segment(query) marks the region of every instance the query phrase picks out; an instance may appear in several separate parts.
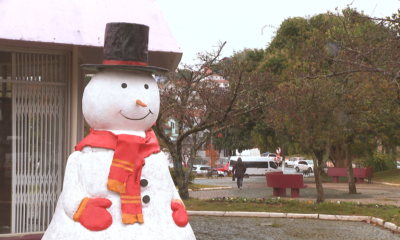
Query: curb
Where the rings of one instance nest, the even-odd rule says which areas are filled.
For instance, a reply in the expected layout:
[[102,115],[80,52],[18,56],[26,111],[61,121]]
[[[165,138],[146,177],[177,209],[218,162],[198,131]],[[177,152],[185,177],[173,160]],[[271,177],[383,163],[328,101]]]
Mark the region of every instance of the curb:
[[[193,189],[195,190],[191,189],[188,189],[188,192],[199,191],[204,191],[217,190],[232,189],[232,187],[217,187],[213,188],[205,188]],[[178,191],[179,191],[179,189],[175,189]]]
[[272,218],[281,218],[304,219],[319,219],[323,220],[344,221],[368,222],[369,221],[378,225],[382,226],[387,229],[400,232],[400,227],[390,222],[386,222],[382,219],[369,216],[360,216],[338,215],[314,214],[309,214],[287,213],[265,212],[245,212],[223,211],[192,211],[188,210],[187,213],[191,216],[208,216],[231,217],[249,217]]
[[379,182],[373,181],[373,183],[378,183],[386,185],[395,186],[400,186],[400,184],[389,183],[385,182]]
[[233,188],[231,187],[216,187],[214,188],[206,188],[192,189],[188,189],[189,192],[198,191],[203,191],[216,190],[231,189]]

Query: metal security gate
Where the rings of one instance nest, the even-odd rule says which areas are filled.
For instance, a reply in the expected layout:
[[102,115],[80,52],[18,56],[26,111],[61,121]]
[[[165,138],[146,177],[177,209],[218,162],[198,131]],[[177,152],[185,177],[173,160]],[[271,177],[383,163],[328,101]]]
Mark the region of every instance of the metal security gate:
[[68,55],[58,54],[13,53],[13,72],[15,76],[12,82],[12,101],[13,163],[12,196],[12,233],[36,232],[46,230],[52,218],[62,187],[62,178],[63,158],[65,151],[64,141],[65,111],[66,84],[67,78]]

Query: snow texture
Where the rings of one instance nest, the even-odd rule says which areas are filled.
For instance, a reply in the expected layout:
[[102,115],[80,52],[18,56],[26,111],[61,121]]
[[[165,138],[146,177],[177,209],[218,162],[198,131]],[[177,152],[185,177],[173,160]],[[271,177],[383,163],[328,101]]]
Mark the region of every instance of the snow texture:
[[[141,194],[142,198],[147,195],[151,198],[149,203],[142,203],[144,223],[122,224],[121,204],[120,195],[107,189],[108,176],[113,157],[114,151],[109,149],[85,147],[82,151],[72,153],[68,160],[64,180],[63,190],[60,196],[53,219],[45,234],[43,239],[83,239],[87,240],[98,239],[183,239],[187,240],[196,239],[189,223],[184,227],[178,227],[173,220],[172,216],[171,203],[174,199],[181,199],[174,185],[168,169],[168,162],[163,152],[146,157],[142,172],[141,179],[146,179],[149,184],[145,187],[141,187]],[[157,85],[150,75],[145,75],[133,72],[113,71],[106,71],[95,75],[85,90],[83,101],[84,116],[93,129],[111,131],[117,134],[131,134],[144,136],[144,130],[150,128],[156,120],[159,109],[159,94]],[[91,231],[82,226],[79,222],[74,222],[72,218],[84,197],[95,198],[106,198],[112,201],[111,207],[107,209],[114,220],[110,227],[102,231]],[[148,113],[148,108],[154,113],[141,120],[128,120],[119,114],[120,110],[131,118],[140,118]],[[146,103],[147,107],[136,106],[137,98]],[[122,88],[121,83],[126,83],[128,87]],[[149,88],[144,88],[144,84],[148,84]]]

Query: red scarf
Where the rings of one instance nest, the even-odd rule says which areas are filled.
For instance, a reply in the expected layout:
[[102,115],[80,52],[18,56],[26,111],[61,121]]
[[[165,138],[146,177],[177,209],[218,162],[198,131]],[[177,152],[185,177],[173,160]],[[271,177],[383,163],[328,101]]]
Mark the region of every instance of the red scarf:
[[90,134],[81,141],[75,148],[76,151],[81,151],[85,146],[105,148],[115,150],[108,178],[107,186],[109,190],[120,193],[121,199],[122,223],[132,224],[136,222],[143,223],[143,219],[140,188],[140,182],[142,167],[146,161],[143,159],[151,155],[151,154],[160,152],[160,147],[157,139],[153,131],[150,128],[146,133],[145,139],[139,136],[123,134],[116,135],[108,131],[102,131],[90,129]]

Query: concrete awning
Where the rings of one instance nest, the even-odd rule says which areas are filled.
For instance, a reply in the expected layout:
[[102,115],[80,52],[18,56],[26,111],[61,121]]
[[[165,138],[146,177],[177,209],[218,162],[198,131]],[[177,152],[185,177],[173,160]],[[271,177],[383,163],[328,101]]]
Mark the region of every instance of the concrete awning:
[[[126,22],[144,24],[150,26],[149,47],[149,57],[148,64],[151,66],[156,66],[174,70],[180,62],[182,56],[182,52],[175,39],[156,1],[152,0],[74,0],[65,1],[45,0],[28,1],[21,0],[0,0],[0,39],[23,41],[27,41],[85,46],[89,47],[90,51],[85,51],[91,55],[101,56],[104,39],[104,34],[106,23],[111,22]],[[87,58],[83,56],[86,61],[92,60],[89,55]],[[101,63],[101,58],[95,62],[91,61],[90,63]]]

